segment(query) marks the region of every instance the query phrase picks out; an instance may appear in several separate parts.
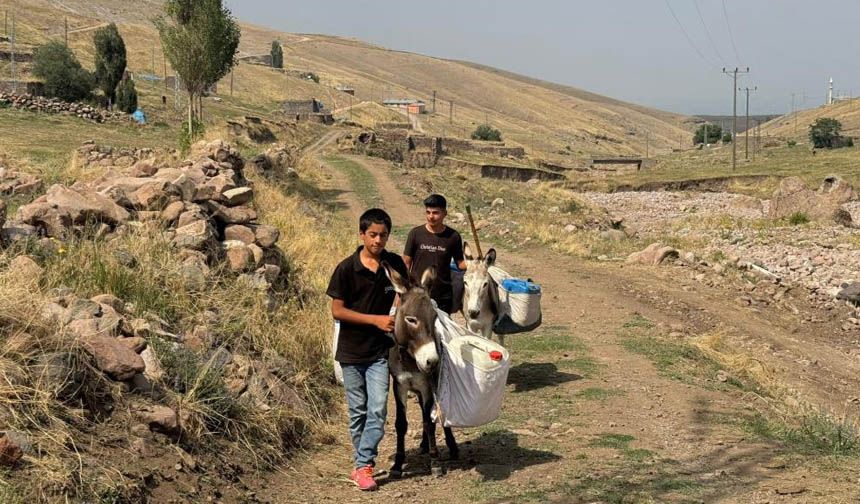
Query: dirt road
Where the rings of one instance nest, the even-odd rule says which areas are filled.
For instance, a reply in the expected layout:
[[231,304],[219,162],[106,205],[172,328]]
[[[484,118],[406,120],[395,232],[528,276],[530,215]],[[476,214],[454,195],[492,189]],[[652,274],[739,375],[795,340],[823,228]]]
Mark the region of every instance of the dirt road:
[[[527,274],[544,286],[544,325],[536,332],[507,338],[513,361],[502,417],[488,426],[456,431],[463,450],[460,460],[438,462],[446,474],[434,477],[428,458],[417,453],[420,425],[411,404],[407,475],[401,480],[388,479],[386,471],[393,453],[393,426],[389,424],[377,471],[382,487],[373,495],[361,494],[347,479],[351,459],[344,418],[340,419],[337,442],[294,460],[287,477],[272,482],[257,495],[275,500],[288,494],[291,502],[764,502],[856,502],[859,497],[855,460],[811,458],[797,454],[796,448],[762,435],[768,423],[756,414],[761,396],[681,342],[666,341],[665,335],[695,333],[732,323],[764,337],[784,322],[775,317],[765,321],[743,312],[721,293],[688,288],[671,278],[672,273],[588,262],[536,248],[515,253],[499,248],[499,264],[514,273]],[[385,161],[351,157],[368,171],[396,223],[420,223],[422,209],[399,193]],[[829,385],[830,380],[808,381],[809,389]],[[348,178],[333,172],[335,183],[348,183]]]

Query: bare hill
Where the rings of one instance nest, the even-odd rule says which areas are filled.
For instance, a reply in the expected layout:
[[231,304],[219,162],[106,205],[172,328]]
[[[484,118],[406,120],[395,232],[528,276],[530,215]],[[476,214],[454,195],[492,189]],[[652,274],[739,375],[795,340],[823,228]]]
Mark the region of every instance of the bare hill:
[[831,105],[825,105],[810,109],[801,110],[794,114],[790,113],[776,118],[761,126],[762,135],[774,136],[795,139],[802,141],[808,141],[809,125],[813,123],[816,119],[825,117],[834,118],[840,121],[843,127],[842,135],[860,138],[860,99],[855,99],[837,102]]
[[[356,89],[355,101],[380,101],[385,98],[415,98],[427,101],[428,113],[420,117],[421,128],[429,133],[468,136],[477,124],[487,121],[501,130],[506,141],[546,155],[561,152],[583,156],[594,154],[645,154],[647,142],[651,154],[667,151],[688,140],[690,133],[684,117],[624,102],[566,86],[551,83],[472,63],[447,60],[383,48],[356,40],[320,35],[291,34],[243,23],[241,56],[268,54],[272,40],[280,40],[285,46],[285,72],[249,63],[241,63],[234,74],[233,91],[239,100],[273,112],[282,99],[316,97],[334,109],[350,106],[350,97],[335,88],[346,83]],[[63,18],[69,16],[70,44],[85,64],[92,63],[91,31],[107,22],[116,22],[126,40],[131,70],[159,75],[169,70],[162,60],[157,34],[150,20],[160,11],[160,0],[146,0],[132,4],[94,0],[38,0],[34,1],[10,0],[11,8],[17,10],[20,42],[35,44],[63,36]],[[319,84],[298,77],[299,72],[312,72],[320,77]],[[222,96],[229,91],[229,82],[222,82],[219,91]],[[432,98],[435,90],[437,99],[434,114]]]

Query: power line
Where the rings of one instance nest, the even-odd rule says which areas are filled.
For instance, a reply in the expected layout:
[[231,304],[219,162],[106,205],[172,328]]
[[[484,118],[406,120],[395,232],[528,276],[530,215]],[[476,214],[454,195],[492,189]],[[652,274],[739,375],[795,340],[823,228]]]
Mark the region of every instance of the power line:
[[687,41],[690,45],[701,58],[712,67],[716,67],[699,49],[695,44],[685,29],[669,3],[669,0],[665,0],[666,5],[670,12],[672,16],[675,20]]
[[705,32],[711,45],[720,60],[724,65],[726,62],[719,51],[708,29],[698,5],[698,1],[694,0],[694,5]]
[[730,25],[727,12],[726,5],[726,0],[722,0],[722,5],[724,16],[730,39],[732,47],[738,63],[742,62],[740,57],[736,46],[733,38],[733,34]]

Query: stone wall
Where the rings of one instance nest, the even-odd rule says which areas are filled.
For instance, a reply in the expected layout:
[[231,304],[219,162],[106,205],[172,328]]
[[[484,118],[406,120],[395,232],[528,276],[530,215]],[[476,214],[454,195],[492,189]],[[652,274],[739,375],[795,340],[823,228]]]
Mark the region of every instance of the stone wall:
[[61,100],[26,94],[20,94],[0,93],[0,106],[4,105],[23,110],[53,114],[70,115],[95,122],[102,123],[110,119],[127,118],[128,115],[118,112],[109,112],[85,104],[65,102]]
[[526,182],[532,180],[550,181],[555,180],[563,180],[567,178],[562,174],[543,170],[535,168],[476,163],[448,157],[439,159],[439,164],[452,169],[458,169],[468,171],[483,178],[488,178]]

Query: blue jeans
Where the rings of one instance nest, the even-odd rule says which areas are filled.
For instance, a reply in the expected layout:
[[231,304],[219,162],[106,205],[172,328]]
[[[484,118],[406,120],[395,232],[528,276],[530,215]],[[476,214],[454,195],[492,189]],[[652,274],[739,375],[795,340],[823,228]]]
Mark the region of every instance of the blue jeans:
[[387,358],[381,358],[373,362],[365,364],[342,364],[344,384],[348,406],[349,428],[354,449],[354,459],[355,467],[374,466],[379,444],[382,440],[387,413],[387,399],[389,388],[389,371]]

